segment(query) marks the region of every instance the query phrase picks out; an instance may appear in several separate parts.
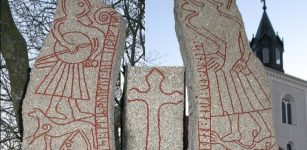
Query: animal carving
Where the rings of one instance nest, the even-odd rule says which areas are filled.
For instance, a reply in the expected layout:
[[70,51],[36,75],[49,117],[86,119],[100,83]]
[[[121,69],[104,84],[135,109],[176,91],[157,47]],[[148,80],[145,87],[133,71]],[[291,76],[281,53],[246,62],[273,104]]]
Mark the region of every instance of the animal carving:
[[[43,149],[39,146],[47,147],[46,149],[62,146],[68,149],[114,149],[115,145],[114,139],[113,114],[115,86],[120,68],[120,62],[124,51],[125,35],[125,25],[121,16],[111,7],[99,0],[59,0],[50,32],[42,49],[40,54],[35,61],[28,92],[27,92],[23,109],[25,126],[25,138],[28,137],[23,145],[23,149]],[[32,128],[27,128],[27,123],[30,124],[34,117],[37,120],[38,126],[34,134]],[[34,141],[42,136],[46,144],[42,140]],[[89,140],[93,140],[95,144],[91,144]]]
[[28,143],[31,144],[37,140],[41,137],[43,137],[45,144],[45,148],[46,150],[50,150],[51,148],[51,143],[53,138],[64,137],[62,136],[67,136],[61,147],[61,149],[63,149],[65,145],[63,144],[71,140],[78,134],[81,134],[82,139],[83,139],[86,144],[87,150],[95,149],[93,148],[96,147],[93,140],[92,142],[93,137],[88,137],[89,134],[85,134],[88,132],[86,132],[89,128],[89,126],[95,127],[94,125],[86,121],[82,120],[76,120],[62,124],[57,123],[53,121],[48,117],[45,114],[42,110],[38,108],[34,108],[28,115],[29,116],[36,119],[37,123],[37,128],[34,133],[34,134],[28,137],[27,138]]

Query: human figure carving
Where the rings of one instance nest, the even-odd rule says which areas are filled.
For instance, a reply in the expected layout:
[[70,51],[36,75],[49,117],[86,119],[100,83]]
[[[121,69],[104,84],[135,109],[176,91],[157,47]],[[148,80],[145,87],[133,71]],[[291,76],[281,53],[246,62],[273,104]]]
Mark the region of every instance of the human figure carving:
[[[74,119],[89,117],[91,117],[92,114],[83,112],[78,105],[78,100],[88,100],[90,99],[88,91],[87,83],[85,79],[84,69],[87,67],[96,67],[98,62],[97,62],[96,57],[102,52],[103,44],[103,40],[97,40],[100,39],[104,39],[104,33],[94,20],[93,16],[89,15],[91,6],[89,0],[81,0],[75,1],[65,0],[61,0],[61,11],[63,11],[63,17],[56,18],[51,32],[56,41],[53,46],[54,53],[49,55],[38,58],[35,67],[38,68],[50,68],[50,72],[43,80],[36,90],[37,94],[51,95],[50,103],[46,114],[50,117],[60,119],[67,119],[67,116],[57,111],[57,106],[60,100],[67,100],[72,110],[72,115]],[[79,29],[83,27],[83,31]]]
[[[271,104],[269,94],[266,92],[269,91],[268,86],[264,86],[266,83],[259,77],[264,75],[261,63],[252,55],[251,51],[248,47],[248,41],[244,32],[243,23],[234,0],[175,0],[176,6],[175,6],[177,33],[180,42],[183,57],[185,64],[192,73],[188,74],[188,85],[192,96],[195,102],[192,99],[192,115],[199,115],[198,140],[199,142],[198,149],[211,149],[213,145],[222,145],[227,149],[232,149],[226,145],[234,143],[243,149],[250,146],[255,147],[259,146],[261,147],[259,143],[265,139],[269,139],[266,146],[273,147],[275,143],[272,130],[272,122],[265,120],[264,116],[271,113]],[[228,131],[221,132],[215,131],[214,126],[215,120],[224,120],[229,128]],[[240,129],[243,125],[241,122],[248,119],[254,126],[249,127],[247,131]],[[199,106],[199,114],[193,112],[197,110]],[[200,79],[198,82],[193,79]],[[193,125],[198,122],[192,122]]]
[[[39,126],[37,130],[29,128],[25,128],[25,138],[28,134],[32,142],[22,144],[25,150],[40,146],[51,147],[60,143],[62,138],[66,137],[61,149],[69,149],[80,144],[71,142],[82,139],[86,143],[85,147],[80,147],[80,149],[114,149],[113,120],[114,104],[113,99],[115,92],[115,85],[120,66],[120,61],[122,57],[125,38],[125,25],[120,15],[111,7],[103,3],[99,0],[59,0],[54,21],[49,34],[38,58],[36,59],[30,82],[29,88],[27,92],[23,108],[24,118],[25,122],[35,120],[45,127]],[[27,112],[38,109],[42,112],[41,118],[33,117],[34,113]],[[40,145],[43,140],[38,140],[40,136],[44,137],[45,145]],[[57,130],[42,130],[49,126]],[[91,132],[84,132],[86,127]],[[89,125],[83,127],[86,122]]]

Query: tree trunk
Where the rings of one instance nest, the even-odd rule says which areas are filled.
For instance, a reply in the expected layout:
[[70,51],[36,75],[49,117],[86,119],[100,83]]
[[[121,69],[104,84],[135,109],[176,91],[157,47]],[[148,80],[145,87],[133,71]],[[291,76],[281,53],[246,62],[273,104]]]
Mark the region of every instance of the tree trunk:
[[13,104],[14,109],[18,128],[19,128],[20,137],[18,138],[22,141],[23,130],[22,121],[22,113],[21,115],[22,104],[25,94],[27,85],[29,78],[29,62],[28,57],[27,46],[25,40],[20,33],[15,24],[13,20],[9,6],[8,0],[1,0],[1,52],[3,56],[6,63],[9,75],[11,88],[11,97]]

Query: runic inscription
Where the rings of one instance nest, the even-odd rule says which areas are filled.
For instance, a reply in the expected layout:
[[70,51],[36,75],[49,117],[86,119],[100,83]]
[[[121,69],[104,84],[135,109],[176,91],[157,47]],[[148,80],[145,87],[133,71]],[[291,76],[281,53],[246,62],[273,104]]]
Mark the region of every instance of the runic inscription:
[[272,127],[272,109],[268,81],[265,75],[264,69],[260,61],[253,55],[243,28],[243,23],[239,12],[234,0],[175,0],[175,9],[176,31],[185,65],[187,69],[187,83],[189,98],[190,109],[189,132],[189,150],[204,150],[219,149],[223,150],[236,149],[275,149],[275,144],[274,133]]
[[23,107],[23,114],[25,126],[25,131],[23,149],[64,149],[111,150],[115,149],[114,143],[113,122],[113,100],[115,88],[120,62],[123,52],[122,48],[124,44],[125,32],[124,24],[122,19],[114,9],[104,4],[99,0],[59,0],[54,21],[51,27],[51,31],[47,38],[39,56],[34,65],[29,87],[26,96]]
[[183,104],[184,82],[183,78],[184,72],[183,68],[170,67],[152,68],[130,67],[128,68],[127,83],[127,97],[125,101],[124,130],[124,149],[135,150],[143,149],[148,150],[154,149],[158,150],[179,149],[183,149],[183,113],[184,109]]

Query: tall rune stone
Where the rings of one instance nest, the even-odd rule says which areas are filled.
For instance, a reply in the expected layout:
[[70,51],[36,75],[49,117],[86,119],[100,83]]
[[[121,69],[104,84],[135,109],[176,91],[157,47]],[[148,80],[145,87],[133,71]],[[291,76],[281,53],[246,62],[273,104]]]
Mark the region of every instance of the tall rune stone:
[[272,109],[268,82],[264,68],[261,63],[252,53],[245,32],[241,16],[236,5],[235,0],[175,0],[175,10],[176,30],[184,63],[186,68],[188,92],[190,105],[189,136],[189,150],[200,150],[219,149],[223,150],[256,149],[275,149],[276,144],[272,124]]
[[115,84],[118,76],[123,49],[125,36],[125,28],[122,17],[112,8],[103,3],[99,0],[59,0],[54,21],[51,27],[51,31],[46,40],[41,52],[35,62],[23,107],[23,119],[25,127],[23,149],[62,149],[115,150],[114,139],[113,115]]
[[161,67],[157,68],[151,67],[129,67],[126,80],[127,86],[127,95],[125,100],[124,129],[123,149],[132,150],[171,150],[169,149],[179,150],[183,150],[183,133],[184,99],[184,71],[183,67]]

